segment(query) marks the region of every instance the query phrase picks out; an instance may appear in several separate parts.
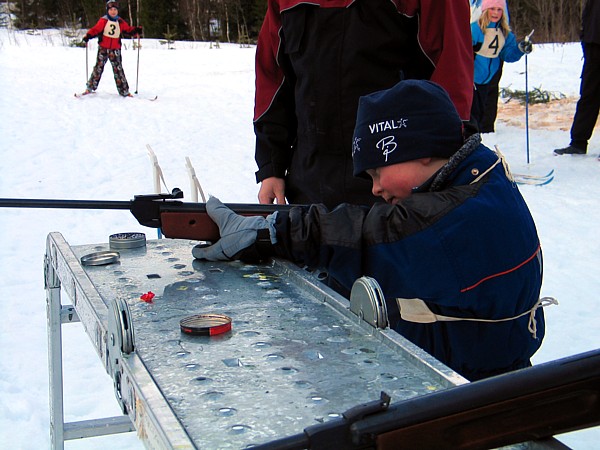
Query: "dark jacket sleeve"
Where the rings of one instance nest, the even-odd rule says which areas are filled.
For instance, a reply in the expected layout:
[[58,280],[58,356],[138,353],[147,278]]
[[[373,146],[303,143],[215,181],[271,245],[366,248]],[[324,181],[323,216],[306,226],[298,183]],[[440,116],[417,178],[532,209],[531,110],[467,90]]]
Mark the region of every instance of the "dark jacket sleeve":
[[594,43],[600,46],[600,2],[597,0],[587,0],[583,10],[581,27],[580,40],[585,43]]
[[[423,200],[408,199],[396,205],[378,204],[371,207],[343,204],[330,211],[323,205],[316,205],[296,207],[287,212],[279,212],[276,226],[278,243],[275,250],[278,256],[312,268],[324,268],[344,287],[349,290],[356,279],[363,275],[369,275],[384,282],[384,289],[388,294],[398,295],[399,278],[387,275],[408,264],[402,261],[409,259],[417,272],[424,272],[423,267],[433,264],[428,256],[437,255],[438,277],[444,266],[439,240],[429,231],[426,238],[420,239],[421,235],[446,214],[450,204],[459,204],[471,195],[472,187],[454,189],[451,193],[432,193],[419,195]],[[420,264],[413,260],[416,254]]]
[[[296,131],[297,127],[294,112],[293,88],[285,81],[273,99],[271,107],[259,119],[254,122],[254,128],[256,139],[255,160],[257,164],[256,181],[260,182],[266,178],[274,176],[280,178],[284,178],[291,162],[292,149],[296,138]],[[264,93],[257,85],[257,96]]]
[[435,68],[430,80],[443,86],[449,94],[462,120],[469,120],[473,93],[473,57],[470,26],[470,10],[468,2],[452,0],[394,0],[400,12],[410,16],[419,15],[419,42],[428,58],[432,61]]
[[311,268],[323,268],[335,271],[335,278],[348,289],[362,273],[363,224],[369,212],[369,208],[356,205],[344,204],[330,211],[323,205],[300,206],[284,212],[279,211],[276,225],[278,242],[275,247],[276,255]]
[[291,149],[296,137],[295,108],[294,104],[293,87],[285,77],[280,60],[280,54],[282,42],[280,37],[281,21],[279,1],[275,0],[269,0],[267,12],[258,37],[255,66],[256,76],[256,88],[254,118],[254,124],[256,139],[256,148],[255,157],[258,168],[256,174],[257,182],[272,176],[284,178],[291,159]]

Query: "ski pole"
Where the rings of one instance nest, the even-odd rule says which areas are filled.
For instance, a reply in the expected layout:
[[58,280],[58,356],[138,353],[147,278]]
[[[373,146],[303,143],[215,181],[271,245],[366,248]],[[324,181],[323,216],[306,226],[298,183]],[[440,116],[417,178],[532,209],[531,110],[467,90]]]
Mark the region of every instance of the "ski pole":
[[137,65],[136,84],[136,88],[135,93],[137,96],[138,92],[138,86],[139,74],[139,70],[140,50],[140,37],[138,33],[138,39],[137,43],[138,47],[137,61]]
[[86,85],[89,79],[89,71],[88,54],[88,44],[86,41],[85,45],[86,51]]
[[[528,109],[529,103],[528,80],[528,56],[526,52],[525,57],[525,87],[526,109],[526,144],[527,160],[527,164],[531,163],[530,162],[530,158],[529,137],[529,130]],[[524,38],[525,42],[529,42],[530,38],[535,30],[533,30]]]
[[526,105],[526,141],[527,161],[528,165],[530,161],[529,150],[529,135],[528,112],[529,97],[528,92],[528,68],[527,53],[525,56],[525,83]]

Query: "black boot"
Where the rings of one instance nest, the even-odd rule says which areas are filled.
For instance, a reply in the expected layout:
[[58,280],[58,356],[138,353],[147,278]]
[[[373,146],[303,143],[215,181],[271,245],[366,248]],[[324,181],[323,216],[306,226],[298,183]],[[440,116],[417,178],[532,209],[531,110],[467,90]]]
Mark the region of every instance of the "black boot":
[[583,155],[587,153],[586,149],[583,149],[569,145],[568,147],[557,149],[554,150],[554,154],[557,155],[572,154]]

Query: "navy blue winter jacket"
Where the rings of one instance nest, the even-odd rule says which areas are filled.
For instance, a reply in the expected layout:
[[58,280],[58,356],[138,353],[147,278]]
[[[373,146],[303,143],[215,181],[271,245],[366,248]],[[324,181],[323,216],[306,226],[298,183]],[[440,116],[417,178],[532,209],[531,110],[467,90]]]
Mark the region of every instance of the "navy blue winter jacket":
[[[498,155],[480,143],[479,135],[473,135],[440,171],[406,200],[396,205],[376,204],[370,208],[345,204],[331,211],[322,205],[292,208],[289,212],[278,213],[276,249],[281,256],[314,267],[324,268],[348,290],[359,276],[366,275],[375,278],[382,287],[392,328],[468,379],[474,380],[528,366],[544,335],[544,317],[541,307],[534,312],[537,331],[533,337],[534,322],[528,313],[538,302],[542,280],[542,252],[533,218],[515,183],[511,181]],[[434,313],[453,317],[491,320],[508,319],[526,313],[518,319],[495,322],[463,321],[436,322],[427,324],[410,322],[401,319],[396,301],[398,297],[406,299],[422,299]]]

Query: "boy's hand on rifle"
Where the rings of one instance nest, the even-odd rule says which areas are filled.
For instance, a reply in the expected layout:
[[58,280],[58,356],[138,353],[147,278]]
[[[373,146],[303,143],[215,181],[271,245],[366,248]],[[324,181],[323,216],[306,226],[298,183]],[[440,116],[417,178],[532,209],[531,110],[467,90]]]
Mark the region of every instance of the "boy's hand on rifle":
[[273,254],[273,246],[276,242],[275,223],[277,212],[266,217],[258,216],[245,217],[237,214],[227,207],[215,197],[210,197],[206,204],[206,211],[219,228],[221,239],[209,247],[203,244],[196,245],[192,250],[193,258],[214,261],[220,261],[241,260],[245,262],[255,262],[266,259]]

